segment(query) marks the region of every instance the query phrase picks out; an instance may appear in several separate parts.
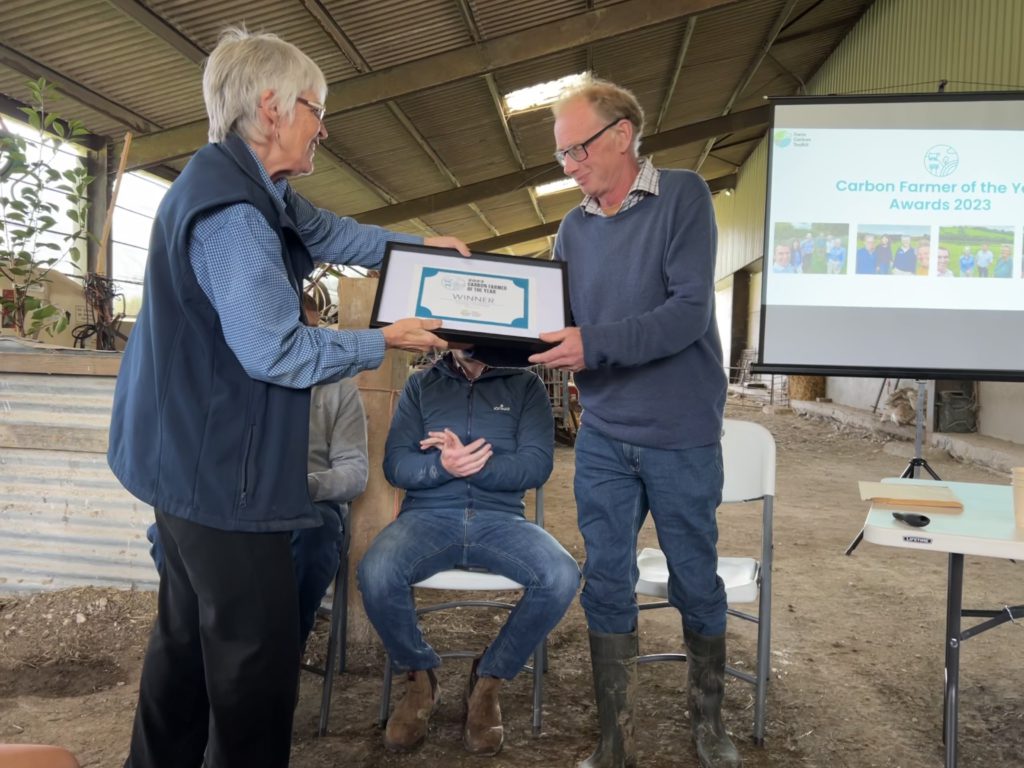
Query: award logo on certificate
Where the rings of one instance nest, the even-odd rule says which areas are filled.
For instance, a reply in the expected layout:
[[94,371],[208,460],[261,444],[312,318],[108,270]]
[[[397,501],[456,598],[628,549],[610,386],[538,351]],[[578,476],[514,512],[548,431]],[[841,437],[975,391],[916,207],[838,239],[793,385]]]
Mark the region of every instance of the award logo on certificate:
[[571,324],[568,309],[566,267],[564,263],[475,252],[467,258],[450,249],[391,242],[387,246],[370,325],[378,327],[409,317],[439,319],[443,324],[437,335],[452,341],[542,350],[549,346],[538,340],[541,333],[558,330]]

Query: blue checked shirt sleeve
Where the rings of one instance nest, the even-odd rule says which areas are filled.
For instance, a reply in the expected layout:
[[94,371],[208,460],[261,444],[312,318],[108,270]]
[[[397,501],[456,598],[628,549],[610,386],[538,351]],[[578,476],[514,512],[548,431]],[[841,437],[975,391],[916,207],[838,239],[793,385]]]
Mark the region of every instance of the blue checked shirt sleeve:
[[[200,217],[193,229],[188,252],[197,280],[219,316],[226,341],[250,377],[291,388],[307,388],[320,382],[337,380],[380,365],[385,351],[383,334],[377,330],[344,331],[308,327],[300,324],[299,300],[288,280],[277,235],[254,206],[242,202]],[[356,252],[355,240],[367,248],[373,240],[350,235],[345,241],[337,224],[315,215],[305,223],[317,243],[313,258],[321,258],[327,249],[343,256]],[[376,235],[382,248],[390,233]]]
[[377,268],[382,261],[386,244],[389,240],[414,244],[422,243],[422,237],[394,232],[375,226],[360,224],[351,218],[339,216],[314,206],[292,190],[291,202],[299,232],[314,261]]

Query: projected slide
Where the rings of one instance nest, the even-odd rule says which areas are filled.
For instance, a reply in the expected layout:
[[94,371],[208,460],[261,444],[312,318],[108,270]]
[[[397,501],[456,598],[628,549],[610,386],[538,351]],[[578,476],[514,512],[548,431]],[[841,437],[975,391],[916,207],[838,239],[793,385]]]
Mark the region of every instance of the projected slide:
[[936,95],[928,97],[786,101],[775,105],[769,164],[760,360],[763,369],[798,371],[812,369],[839,374],[920,376],[971,375],[980,378],[1024,378],[1024,270],[1024,103],[1019,95]]

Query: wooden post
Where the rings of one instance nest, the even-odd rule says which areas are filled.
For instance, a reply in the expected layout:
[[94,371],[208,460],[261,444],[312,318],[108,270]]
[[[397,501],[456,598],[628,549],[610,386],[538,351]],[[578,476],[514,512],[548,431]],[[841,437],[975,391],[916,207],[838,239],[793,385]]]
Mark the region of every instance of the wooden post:
[[[408,376],[412,357],[410,353],[389,349],[379,369],[363,371],[355,377],[367,417],[369,477],[366,490],[352,505],[351,518],[352,532],[349,563],[349,612],[348,631],[349,643],[364,644],[374,642],[376,637],[363,609],[354,571],[377,533],[395,518],[400,500],[400,493],[385,480],[382,468],[385,444],[393,413]],[[378,281],[374,278],[339,278],[339,329],[366,329],[368,325]]]
[[121,181],[125,172],[129,152],[133,136],[129,130],[124,137],[124,145],[110,198],[108,202],[105,220],[97,249],[97,256],[96,273],[108,277],[107,252],[113,217]]

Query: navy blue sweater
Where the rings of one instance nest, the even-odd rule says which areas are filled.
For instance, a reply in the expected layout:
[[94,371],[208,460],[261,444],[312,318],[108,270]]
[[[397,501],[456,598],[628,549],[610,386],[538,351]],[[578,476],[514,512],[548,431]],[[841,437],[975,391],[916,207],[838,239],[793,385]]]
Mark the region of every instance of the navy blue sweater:
[[[387,440],[384,463],[385,476],[392,485],[407,490],[401,511],[428,509],[473,509],[524,514],[524,491],[544,484],[553,468],[554,424],[546,389],[535,373],[519,368],[494,368],[470,382],[455,366],[449,353],[428,369],[411,376],[400,399]],[[466,444],[482,436],[493,448],[493,455],[479,473],[458,479],[442,468],[439,449],[420,450],[419,443],[431,431],[441,431],[449,427]]]
[[580,392],[584,423],[616,439],[636,445],[675,449],[707,445],[720,440],[727,383],[714,311],[714,279],[717,233],[709,189],[700,176],[692,172],[660,170],[659,196],[650,195],[628,210],[608,218],[586,214],[577,206],[563,219],[556,242],[554,258],[567,261],[571,309],[582,335],[586,370],[575,375]]
[[208,145],[195,155],[163,199],[155,219],[146,271],[144,302],[125,352],[116,385],[107,462],[122,484],[137,497],[167,513],[218,529],[260,532],[319,526],[321,519],[308,495],[306,465],[309,417],[309,390],[290,389],[250,378],[226,342],[219,317],[197,281],[189,260],[188,243],[193,223],[199,215],[214,208],[240,202],[254,204],[281,238],[281,257],[293,288],[298,292],[302,278],[312,270],[312,262],[288,213],[281,214],[260,178],[255,160],[239,138],[231,135],[224,143]]

